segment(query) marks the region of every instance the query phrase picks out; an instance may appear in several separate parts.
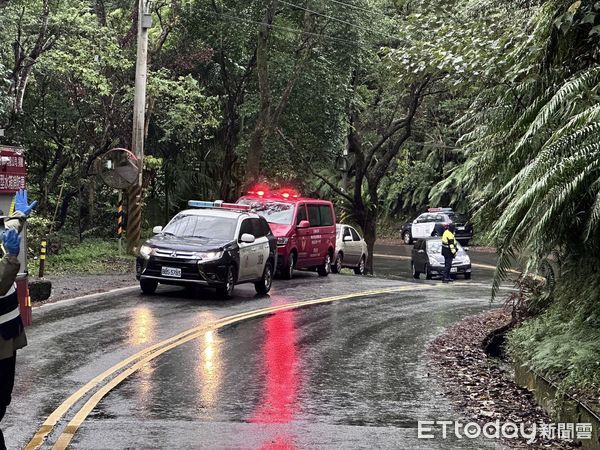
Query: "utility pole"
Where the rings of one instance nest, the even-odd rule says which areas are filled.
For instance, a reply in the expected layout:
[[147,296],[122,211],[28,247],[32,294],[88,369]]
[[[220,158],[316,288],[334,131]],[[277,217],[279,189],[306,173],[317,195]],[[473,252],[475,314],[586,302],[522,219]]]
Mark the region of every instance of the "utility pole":
[[147,66],[148,36],[148,29],[153,25],[150,10],[150,0],[138,0],[138,25],[136,71],[135,84],[132,140],[132,151],[138,159],[139,171],[137,183],[128,189],[127,246],[128,253],[134,253],[139,246],[141,234],[141,223],[142,179],[144,152],[145,112],[146,100]]

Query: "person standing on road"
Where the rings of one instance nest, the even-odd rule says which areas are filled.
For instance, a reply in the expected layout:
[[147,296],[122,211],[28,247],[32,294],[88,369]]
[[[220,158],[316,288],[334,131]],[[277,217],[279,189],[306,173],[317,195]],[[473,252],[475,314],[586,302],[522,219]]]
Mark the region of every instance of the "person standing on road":
[[454,233],[455,231],[455,226],[452,222],[444,232],[442,236],[442,254],[444,258],[445,265],[444,270],[443,282],[447,283],[452,280],[450,274],[451,272],[452,262],[457,252],[457,247]]
[[[2,237],[4,255],[0,261],[0,422],[3,418],[10,402],[15,378],[16,351],[26,346],[27,342],[23,324],[21,320],[15,281],[20,267],[19,255],[21,242],[20,232],[24,222],[31,211],[37,206],[37,202],[28,204],[26,191],[22,190],[17,193],[15,199],[15,213],[11,216],[4,219],[5,230]],[[0,431],[0,450],[7,450],[1,428]]]

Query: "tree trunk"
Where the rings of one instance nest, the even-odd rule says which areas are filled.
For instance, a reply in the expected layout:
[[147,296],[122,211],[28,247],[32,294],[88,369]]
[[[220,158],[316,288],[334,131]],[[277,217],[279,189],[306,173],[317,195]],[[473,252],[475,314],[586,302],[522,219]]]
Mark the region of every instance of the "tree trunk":
[[366,264],[366,272],[370,274],[374,273],[373,259],[374,251],[374,245],[376,241],[377,237],[376,229],[377,225],[376,217],[369,213],[367,213],[365,217],[363,228],[364,237],[367,244],[368,254]]
[[224,131],[223,142],[224,157],[223,162],[223,168],[220,187],[220,199],[227,201],[234,200],[235,195],[232,195],[232,187],[233,169],[236,159],[235,151],[238,140],[239,125],[238,124],[239,118],[237,114],[237,106],[234,99],[229,99],[226,108],[226,126]]
[[251,136],[250,140],[247,160],[245,177],[246,183],[246,187],[258,181],[260,173],[260,164],[263,144],[267,133],[266,127],[263,122],[263,118],[259,118],[259,122],[256,126]]

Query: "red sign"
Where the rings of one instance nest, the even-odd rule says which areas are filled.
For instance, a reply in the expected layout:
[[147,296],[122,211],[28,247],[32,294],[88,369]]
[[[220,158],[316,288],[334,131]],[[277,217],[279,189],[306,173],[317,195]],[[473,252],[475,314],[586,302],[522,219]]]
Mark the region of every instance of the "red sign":
[[23,149],[15,147],[3,146],[0,145],[0,194],[12,194],[26,187],[26,176],[27,172]]

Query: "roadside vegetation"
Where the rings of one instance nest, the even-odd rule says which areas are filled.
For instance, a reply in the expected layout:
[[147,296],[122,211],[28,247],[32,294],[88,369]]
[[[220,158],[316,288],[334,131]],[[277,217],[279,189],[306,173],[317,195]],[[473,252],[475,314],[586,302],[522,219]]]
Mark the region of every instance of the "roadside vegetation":
[[[509,346],[514,356],[570,389],[574,387],[597,399],[599,390],[600,330],[600,104],[600,2],[576,0],[444,0],[242,1],[152,1],[153,26],[150,32],[146,155],[144,170],[144,228],[164,223],[191,198],[234,200],[257,180],[276,187],[292,185],[306,194],[334,199],[339,217],[361,228],[371,250],[378,236],[395,234],[403,222],[429,206],[451,206],[472,216],[480,243],[497,247],[501,258],[496,283],[501,282],[512,259],[526,255],[522,265],[530,272],[553,273],[550,294],[541,300],[532,299],[528,319],[510,335]],[[33,227],[30,254],[37,255],[41,237],[48,237],[51,271],[94,271],[114,268],[117,194],[98,179],[97,158],[113,147],[130,147],[137,14],[132,3],[119,0],[0,0],[0,127],[6,130],[0,143],[26,147],[31,195],[41,201]]]

